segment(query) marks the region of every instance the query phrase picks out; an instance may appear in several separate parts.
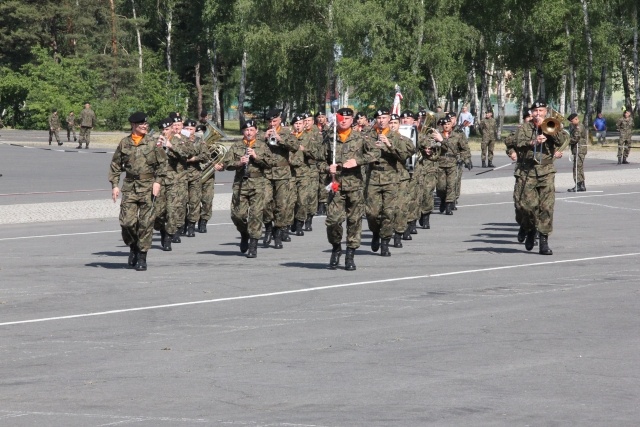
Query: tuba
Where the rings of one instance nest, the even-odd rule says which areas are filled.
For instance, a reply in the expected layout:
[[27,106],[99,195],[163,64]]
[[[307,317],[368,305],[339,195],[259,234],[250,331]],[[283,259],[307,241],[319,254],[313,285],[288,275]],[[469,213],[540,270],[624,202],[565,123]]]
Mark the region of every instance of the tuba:
[[228,136],[220,129],[216,127],[213,121],[209,120],[206,125],[206,130],[203,136],[203,141],[209,148],[211,160],[202,166],[201,183],[203,183],[210,179],[215,173],[215,165],[221,162],[226,154],[227,148],[217,141],[228,138]]
[[540,127],[543,133],[549,135],[554,136],[558,134],[563,128],[562,124],[566,118],[556,110],[552,108],[549,108],[550,116],[541,123]]

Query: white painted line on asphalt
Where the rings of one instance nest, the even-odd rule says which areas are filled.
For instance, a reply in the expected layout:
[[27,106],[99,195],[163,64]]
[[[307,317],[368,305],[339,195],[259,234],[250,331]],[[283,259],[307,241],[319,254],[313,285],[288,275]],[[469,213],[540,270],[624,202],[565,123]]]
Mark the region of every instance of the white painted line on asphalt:
[[132,312],[163,309],[222,302],[245,300],[311,292],[367,285],[405,281],[466,274],[519,268],[534,267],[548,265],[589,261],[636,256],[640,256],[640,252],[636,253],[632,253],[583,258],[504,266],[484,268],[485,269],[466,270],[444,273],[393,278],[350,283],[323,286],[266,293],[187,302],[158,305],[80,314],[54,317],[42,318],[8,322],[0,323],[0,326],[5,326],[73,319],[127,313]]
[[[122,230],[110,230],[108,231],[84,232],[46,235],[26,236],[6,238],[0,238],[0,241],[17,240],[29,239],[42,238],[54,237],[75,236],[90,235],[97,234],[114,233],[118,233]],[[207,224],[207,226],[232,225],[234,223],[216,223],[214,224]]]
[[[594,197],[599,197],[620,196],[640,194],[640,192],[626,192],[624,193],[598,194],[594,194],[576,196],[566,197],[556,197],[556,201],[567,201],[572,199],[576,199]],[[464,205],[456,205],[459,207],[475,207],[488,206],[509,204],[513,204],[513,200],[508,202],[499,202],[478,204]],[[593,191],[595,193],[598,191]]]
[[55,194],[63,194],[81,192],[102,192],[106,191],[111,192],[111,189],[90,189],[86,190],[75,190],[61,191],[39,192],[12,193],[6,193],[0,194],[0,196],[11,196],[28,195],[32,195]]
[[563,200],[567,203],[571,203],[585,205],[597,206],[607,208],[624,210],[635,211],[640,211],[640,209],[622,207],[618,206],[614,206],[596,203],[592,203],[580,201],[570,200]]

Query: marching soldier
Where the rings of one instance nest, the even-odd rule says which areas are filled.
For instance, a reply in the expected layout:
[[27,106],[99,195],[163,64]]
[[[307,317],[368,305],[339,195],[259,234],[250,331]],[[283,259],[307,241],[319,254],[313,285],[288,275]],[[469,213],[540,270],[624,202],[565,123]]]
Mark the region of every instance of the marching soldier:
[[576,186],[566,190],[569,192],[582,191],[586,191],[584,172],[584,161],[587,154],[587,134],[586,129],[580,122],[577,114],[573,113],[567,118],[571,124],[569,134],[570,132],[570,145],[573,158],[573,176]]
[[96,123],[96,116],[94,112],[91,108],[90,103],[86,102],[80,116],[80,132],[79,145],[75,149],[81,149],[84,142],[85,144],[85,149],[89,149],[88,148],[90,141],[91,130],[95,127]]
[[242,125],[243,140],[234,143],[227,152],[222,164],[215,165],[216,170],[235,170],[231,211],[231,218],[241,236],[240,251],[246,253],[246,258],[257,258],[257,245],[262,229],[265,198],[265,189],[269,184],[265,176],[265,170],[270,169],[270,152],[265,143],[257,137],[257,123],[253,120],[245,120]]
[[[318,175],[318,180],[317,199],[318,197],[317,215],[326,215],[327,203],[328,199],[327,192],[325,188],[328,182],[328,175],[320,162],[317,163]],[[326,112],[324,110],[320,110],[315,114],[316,123],[316,127],[321,137],[318,141],[322,154],[326,155],[328,150],[325,144],[325,136],[330,132],[330,127],[327,122]]]
[[[452,206],[452,210],[457,210],[457,205],[461,192],[461,185],[463,170],[463,166],[466,162],[459,156],[456,162],[456,168],[455,173],[456,177],[455,184],[455,199]],[[451,112],[445,115],[445,119],[449,118],[452,123],[452,132],[462,134],[464,137],[464,144],[467,144],[467,137],[462,126],[456,126],[456,118],[457,116],[455,112]],[[469,161],[470,164],[470,158]]]
[[187,231],[187,237],[195,237],[195,225],[200,219],[202,188],[201,178],[202,170],[199,164],[206,163],[209,159],[209,154],[206,146],[200,138],[196,138],[195,134],[197,123],[193,120],[189,119],[184,122],[184,130],[190,133],[188,139],[192,147],[194,154],[187,161],[187,213],[186,217]]
[[59,135],[60,124],[60,120],[57,111],[57,109],[53,109],[51,114],[48,119],[49,129],[49,145],[51,145],[54,135],[58,145],[62,145]]
[[401,142],[405,146],[403,151],[406,157],[398,163],[398,177],[399,181],[395,212],[393,221],[394,235],[393,247],[402,248],[402,240],[412,240],[411,235],[412,226],[411,221],[417,205],[417,181],[419,174],[414,169],[414,165],[409,160],[415,152],[415,148],[412,141],[399,133],[400,119],[413,121],[413,113],[407,110],[399,115],[391,114],[389,125],[390,131],[398,135]]
[[[512,161],[516,162],[514,173],[515,182],[514,186],[513,197],[515,212],[515,220],[520,227],[518,232],[517,239],[520,243],[524,242],[526,238],[526,231],[522,224],[523,224],[522,216],[523,217],[521,201],[523,186],[525,176],[524,171],[521,167],[521,164],[524,159],[524,153],[519,153],[520,150],[516,147],[515,138],[517,130],[522,127],[522,124],[505,139],[506,153]],[[532,117],[528,110],[523,113],[523,121],[525,124],[531,121]]]
[[[312,167],[316,172],[317,170],[315,163],[317,156],[317,147],[313,136],[305,130],[312,131],[313,123],[313,118],[310,114],[306,113],[302,115],[297,115],[292,118],[291,123],[293,127],[293,131],[292,135],[298,145],[297,151],[290,153],[289,159],[292,169],[292,174],[295,179],[295,185],[294,190],[295,200],[294,219],[295,223],[293,229],[298,237],[304,235],[303,227],[308,220],[309,215],[313,217],[313,209],[318,206],[314,196],[317,196],[317,176],[311,171]],[[314,161],[313,165],[308,162]]]
[[354,129],[358,132],[368,132],[370,129],[369,122],[367,116],[364,112],[358,112],[355,116],[354,121],[355,119],[355,124]]
[[75,128],[76,126],[76,119],[75,115],[73,111],[71,111],[67,117],[66,119],[67,127],[67,138],[70,143],[70,138],[71,134],[73,134],[73,138],[75,143],[77,141]]
[[[315,118],[310,115],[305,120],[305,132],[310,145],[303,155],[305,164],[309,166],[309,177],[306,190],[308,194],[306,210],[307,214],[304,224],[304,231],[312,231],[312,223],[319,204],[319,197],[320,191],[319,184],[320,180],[319,173],[319,161],[324,160],[325,154],[324,135],[328,130],[326,123],[326,117],[323,111],[316,112]],[[316,121],[322,125],[315,125]],[[326,196],[326,191],[323,191]]]
[[618,146],[618,165],[623,164],[628,164],[627,158],[630,152],[630,148],[632,137],[632,131],[634,124],[633,119],[629,110],[625,110],[623,117],[618,120],[616,124],[616,127],[620,134]]
[[522,225],[526,232],[525,247],[527,251],[531,251],[535,243],[536,229],[540,234],[539,253],[543,255],[552,255],[553,253],[548,244],[548,237],[553,228],[553,215],[555,200],[555,170],[554,160],[556,149],[562,145],[564,133],[561,132],[555,135],[544,134],[540,126],[547,114],[547,104],[543,101],[537,101],[531,107],[532,121],[524,124],[516,131],[515,144],[518,151],[518,157],[523,176],[521,203],[522,211]]
[[[161,239],[161,247],[165,250],[171,250],[170,241],[168,242],[166,227],[167,227],[168,216],[167,207],[167,179],[166,175],[161,183],[161,188],[159,194],[155,197],[154,209],[155,213],[154,230],[160,231]],[[170,141],[173,135],[172,132],[172,119],[166,118],[159,122],[159,128],[162,134],[155,140],[155,145],[164,152],[166,158],[166,141]],[[168,243],[168,249],[164,249]]]
[[[215,188],[215,172],[213,172],[210,177],[201,183],[201,199],[200,218],[198,222],[198,233],[207,233],[207,222],[212,218],[212,213]],[[206,126],[201,124],[196,127],[196,137],[202,139],[206,130]],[[203,148],[210,157],[212,148],[215,144],[215,142],[208,143],[207,141],[202,140]],[[206,163],[200,163],[201,170],[204,170]]]
[[493,112],[490,110],[485,113],[485,119],[480,121],[479,128],[482,135],[481,152],[482,168],[488,167],[493,168],[494,166],[492,162],[494,154],[494,149],[496,137],[496,121],[493,117]]
[[438,134],[434,135],[437,141],[441,143],[441,153],[439,159],[439,173],[437,187],[437,193],[440,200],[440,213],[445,212],[446,215],[453,215],[454,206],[456,198],[456,192],[457,180],[460,173],[458,163],[460,160],[470,171],[472,167],[470,152],[463,133],[452,131],[452,126],[453,119],[449,119],[444,118],[439,120],[437,124],[442,127],[443,131],[441,136],[443,140],[439,141]]
[[418,140],[418,149],[421,155],[418,158],[418,169],[422,174],[420,189],[422,193],[418,198],[420,202],[420,215],[419,224],[424,229],[430,229],[430,216],[434,207],[434,198],[433,194],[436,189],[439,171],[439,160],[441,149],[441,142],[443,138],[435,127],[431,132],[427,129],[420,133]]
[[119,183],[121,172],[126,173],[122,189],[122,198],[119,217],[124,243],[130,247],[128,263],[138,271],[143,271],[147,269],[146,257],[152,242],[153,226],[155,217],[154,208],[154,198],[159,195],[163,178],[166,174],[167,160],[165,153],[146,137],[148,130],[147,117],[145,113],[137,112],[128,117],[132,128],[131,134],[121,140],[113,156],[110,168],[109,179],[112,185],[112,198],[115,204],[120,193]]

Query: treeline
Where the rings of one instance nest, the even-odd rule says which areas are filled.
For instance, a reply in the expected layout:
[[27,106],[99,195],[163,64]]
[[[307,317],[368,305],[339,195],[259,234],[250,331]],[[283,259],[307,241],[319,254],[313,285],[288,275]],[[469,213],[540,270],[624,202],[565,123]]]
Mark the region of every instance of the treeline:
[[458,109],[458,99],[470,105],[471,112],[481,114],[489,108],[503,110],[507,98],[526,106],[538,97],[547,98],[560,112],[580,112],[591,118],[611,91],[623,89],[625,106],[640,114],[640,82],[638,74],[638,2],[626,0],[428,0],[354,0],[349,2],[274,0],[3,0],[0,4],[0,104],[5,123],[23,128],[44,128],[51,109],[56,107],[63,115],[89,101],[107,128],[121,129],[130,111],[145,110],[155,121],[174,109],[193,117],[206,108],[221,126],[225,109],[237,103],[238,112],[258,114],[275,105],[289,111],[318,109],[329,99],[361,106],[390,105],[398,84],[404,96],[403,105],[413,108],[441,104],[447,109]]

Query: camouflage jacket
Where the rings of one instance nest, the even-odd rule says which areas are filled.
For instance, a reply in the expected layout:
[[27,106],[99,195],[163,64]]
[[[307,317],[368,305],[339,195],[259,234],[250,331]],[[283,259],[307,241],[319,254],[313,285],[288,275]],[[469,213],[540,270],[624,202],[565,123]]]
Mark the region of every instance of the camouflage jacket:
[[291,129],[287,127],[281,127],[278,133],[282,139],[274,145],[269,144],[266,136],[266,132],[258,138],[264,141],[271,154],[270,157],[271,167],[265,171],[267,179],[274,180],[290,179],[292,175],[289,160],[289,153],[297,151],[299,146],[297,139],[291,133]]
[[586,129],[581,123],[576,126],[571,126],[569,131],[570,135],[570,142],[571,150],[572,154],[576,155],[576,146],[579,146],[579,154],[587,154],[588,147],[587,140],[587,134]]
[[441,142],[440,155],[438,161],[439,167],[453,167],[457,165],[458,160],[465,162],[469,161],[471,157],[471,154],[464,134],[459,132],[453,132]]
[[86,109],[86,108],[81,111],[80,120],[80,126],[83,127],[87,127],[91,128],[95,127],[96,123],[96,116],[93,110],[90,108]]
[[76,126],[76,118],[74,114],[69,114],[66,119],[66,122],[69,129],[70,129]]
[[113,188],[118,187],[121,173],[126,173],[122,188],[122,192],[134,192],[138,193],[151,191],[152,183],[162,183],[167,173],[167,157],[164,151],[156,146],[153,139],[145,136],[136,147],[130,135],[121,140],[113,156],[109,171],[108,178]]
[[195,146],[187,139],[183,136],[179,135],[174,135],[170,140],[172,147],[167,150],[168,162],[168,170],[167,177],[170,179],[176,179],[184,177],[188,168],[188,164],[187,160],[196,154]]
[[490,140],[496,138],[496,134],[497,124],[495,118],[486,118],[480,121],[479,128],[481,132],[483,140]]
[[546,135],[547,139],[543,144],[534,145],[530,144],[538,137],[538,128],[531,122],[523,124],[516,132],[515,139],[515,147],[518,154],[518,159],[519,167],[524,174],[528,175],[532,172],[538,177],[557,172],[554,165],[554,156],[556,149],[562,145],[565,139],[566,134],[561,132],[554,136]]
[[246,166],[240,163],[242,157],[246,154],[247,148],[243,140],[234,142],[225,155],[223,162],[225,169],[235,171],[234,180],[234,185],[242,185],[246,188],[259,188],[265,184],[265,172],[271,168],[272,159],[271,158],[271,152],[263,139],[257,138],[253,147],[256,153],[256,158],[251,160]]
[[369,168],[367,172],[367,185],[377,185],[398,184],[401,170],[404,169],[404,163],[415,151],[412,142],[407,138],[396,132],[390,132],[386,135],[392,145],[389,147],[378,141],[378,132],[374,129],[364,134],[365,144],[365,158],[369,164]]
[[622,139],[626,139],[630,140],[631,138],[632,131],[634,124],[633,117],[630,116],[627,120],[623,117],[618,120],[616,124],[616,129],[620,132],[620,136]]
[[289,159],[293,174],[297,177],[307,176],[311,173],[317,170],[316,162],[324,160],[324,147],[316,140],[317,136],[312,134],[312,131],[309,132],[305,132],[297,138],[298,140],[298,147],[303,146],[304,150],[299,149],[294,152],[290,152],[290,157]]
[[[425,134],[420,134],[418,138],[419,163],[426,173],[431,173],[436,172],[439,168],[438,163],[439,157],[440,159],[441,147],[439,146],[434,146],[435,142],[434,138]],[[426,154],[426,149],[431,147],[431,154]]]
[[60,129],[60,122],[59,117],[57,114],[53,113],[49,116],[48,122],[50,130],[51,129],[56,130]]
[[[336,147],[335,160],[337,167],[335,179],[340,183],[341,190],[350,191],[363,189],[364,185],[361,165],[367,164],[367,156],[365,153],[365,140],[361,133],[352,130],[344,142],[338,137],[336,141]],[[329,166],[333,160],[332,143],[333,145],[333,136],[326,135],[325,144],[328,148],[326,162]],[[342,164],[351,159],[355,159],[357,166],[349,169],[342,169]]]

